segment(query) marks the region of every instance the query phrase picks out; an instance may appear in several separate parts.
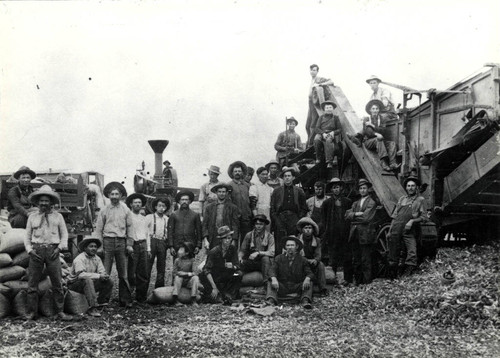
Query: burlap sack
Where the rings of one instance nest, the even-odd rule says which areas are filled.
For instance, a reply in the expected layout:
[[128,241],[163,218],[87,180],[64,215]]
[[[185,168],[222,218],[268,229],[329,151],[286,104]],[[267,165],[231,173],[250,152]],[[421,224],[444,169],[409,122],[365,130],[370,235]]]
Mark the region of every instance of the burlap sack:
[[[160,304],[174,304],[173,291],[173,286],[163,287],[158,288],[153,291],[151,299],[150,298],[151,303]],[[191,290],[183,286],[179,292],[178,301],[186,304],[191,302]],[[197,301],[199,301],[201,297],[197,294]]]
[[27,295],[27,291],[25,290],[20,290],[16,295],[14,298],[13,303],[13,313],[19,316],[24,316],[28,314]]
[[242,280],[241,286],[244,287],[259,287],[264,285],[262,273],[258,271],[253,271],[255,272],[250,272],[243,275]]
[[[8,281],[3,283],[3,284],[11,289],[11,294],[13,295],[17,295],[19,291],[28,289],[28,281],[14,280],[12,281]],[[51,282],[49,277],[47,277],[41,281],[38,286],[39,295],[40,294],[46,291],[52,287]]]
[[15,265],[20,266],[24,268],[27,268],[29,264],[29,254],[25,251],[23,251],[19,253],[12,257],[12,265]]
[[5,267],[11,265],[12,261],[12,259],[10,255],[6,253],[0,253],[0,268]]
[[10,266],[8,267],[0,268],[0,283],[19,279],[24,275],[25,271],[24,267],[18,266]]
[[0,294],[0,318],[2,318],[6,316],[10,313],[11,307],[11,306],[10,302],[8,298],[2,294]]
[[9,297],[11,293],[11,289],[7,286],[3,285],[5,284],[0,283],[0,294],[3,294],[4,296]]
[[53,296],[52,290],[47,290],[39,299],[39,313],[43,316],[47,317],[51,317],[55,315],[57,312],[57,310]]
[[26,229],[11,229],[6,232],[2,234],[0,231],[0,253],[8,253],[12,255],[21,252],[25,250],[24,241],[26,234]]
[[327,267],[329,268],[325,268],[325,272],[326,282],[328,284],[332,284],[336,283],[335,278],[335,274],[332,269],[331,267]]
[[75,315],[81,315],[86,313],[89,308],[89,304],[85,296],[85,295],[69,290],[68,290],[65,296],[64,303],[64,312]]

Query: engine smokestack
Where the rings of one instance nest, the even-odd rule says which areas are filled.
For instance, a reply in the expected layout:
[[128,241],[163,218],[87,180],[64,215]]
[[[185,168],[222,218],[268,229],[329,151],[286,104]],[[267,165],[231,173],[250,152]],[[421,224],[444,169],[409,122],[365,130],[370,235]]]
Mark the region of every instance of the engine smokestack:
[[163,173],[162,169],[163,161],[163,152],[169,143],[169,141],[167,140],[149,140],[148,142],[153,150],[155,154],[155,170],[154,179],[160,182],[161,183],[161,187],[163,187]]

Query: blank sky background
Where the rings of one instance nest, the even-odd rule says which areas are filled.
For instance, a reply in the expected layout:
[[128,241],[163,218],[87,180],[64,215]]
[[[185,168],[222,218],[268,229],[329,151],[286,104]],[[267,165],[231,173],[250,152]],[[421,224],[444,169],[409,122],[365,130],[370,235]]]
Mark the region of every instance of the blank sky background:
[[[219,165],[225,173],[229,162],[240,159],[257,168],[275,156],[273,146],[279,132],[285,128],[284,117],[293,115],[299,122],[298,131],[304,141],[310,63],[320,65],[320,75],[331,79],[342,88],[359,116],[364,116],[364,105],[371,93],[365,79],[373,73],[385,80],[420,89],[449,87],[489,62],[500,62],[500,1],[323,1],[284,1],[84,2],[0,2],[0,172],[11,172],[26,164],[37,171],[52,168],[81,171],[96,170],[105,174],[106,181],[125,179],[129,189],[136,167],[145,159],[149,171],[154,172],[154,156],[147,139],[167,139],[171,141],[164,154],[178,171],[180,186],[199,187],[207,178],[202,176],[208,166]],[[402,94],[393,88],[394,97],[400,102]]]

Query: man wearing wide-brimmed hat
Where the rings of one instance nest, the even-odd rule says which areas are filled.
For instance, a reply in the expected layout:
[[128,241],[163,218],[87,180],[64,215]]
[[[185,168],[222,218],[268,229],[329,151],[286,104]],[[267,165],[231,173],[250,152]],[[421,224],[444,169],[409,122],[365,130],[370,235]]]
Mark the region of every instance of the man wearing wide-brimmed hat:
[[[420,232],[420,223],[427,221],[427,214],[424,196],[419,195],[420,180],[416,177],[410,176],[404,180],[403,185],[407,194],[399,199],[392,215],[392,221],[389,235],[389,262],[392,278],[397,277],[398,269],[405,275],[410,275],[415,271],[417,264],[417,247],[416,239]],[[401,256],[401,251],[406,252],[405,256]]]
[[164,184],[166,188],[171,188],[175,191],[177,190],[178,186],[178,178],[176,170],[171,166],[171,162],[168,160],[166,160],[162,163],[166,166],[163,170]]
[[322,208],[321,235],[326,247],[328,251],[329,263],[336,277],[337,269],[342,266],[345,272],[352,272],[352,259],[351,255],[347,255],[348,244],[349,224],[345,219],[345,214],[352,206],[352,201],[343,195],[344,182],[338,178],[332,178],[326,188],[326,192],[331,193],[331,197],[325,200]]
[[154,262],[156,257],[156,275],[155,288],[164,287],[165,285],[165,277],[168,243],[168,222],[167,211],[171,204],[170,199],[164,195],[160,197],[156,197],[152,202],[152,206],[154,213],[150,214],[146,217],[146,221],[148,230],[148,235],[151,241],[151,256],[149,262],[149,273],[148,277],[151,278],[151,274]]
[[133,193],[127,197],[125,202],[131,210],[133,238],[133,251],[128,258],[128,278],[132,291],[135,289],[135,294],[137,302],[145,302],[147,299],[147,292],[149,285],[149,258],[151,254],[151,244],[149,234],[148,236],[147,222],[146,218],[141,212],[146,205],[147,199],[143,194],[137,193]]
[[127,193],[125,188],[120,182],[111,182],[105,186],[103,192],[106,197],[110,199],[110,204],[106,205],[100,212],[96,224],[95,236],[103,241],[104,259],[104,264],[107,274],[111,274],[113,262],[116,258],[116,268],[118,273],[119,283],[119,295],[120,305],[124,306],[128,308],[132,307],[132,294],[130,285],[128,279],[128,262],[127,257],[133,253],[134,235],[132,216],[131,212],[125,203],[120,200],[127,197]]
[[[372,254],[374,245],[376,242],[376,234],[374,224],[377,204],[369,194],[369,189],[373,186],[367,179],[360,179],[358,183],[358,188],[361,199],[353,203],[352,208],[346,212],[346,219],[351,222],[349,237],[350,250],[352,255],[354,272],[354,276],[357,285],[362,284],[369,284],[372,280]],[[344,279],[347,284],[352,283],[352,279],[353,273],[344,271]]]
[[379,86],[382,81],[378,76],[372,75],[366,81],[370,87],[373,92],[371,96],[370,95],[370,100],[380,100],[383,104],[383,108],[380,108],[382,112],[390,113],[392,116],[397,118],[394,102],[392,97],[392,93],[387,89]]
[[298,220],[306,215],[308,211],[305,194],[301,188],[294,186],[293,182],[296,176],[296,171],[292,168],[284,167],[281,174],[284,180],[284,185],[275,189],[271,196],[271,215],[276,246],[276,255],[281,254],[285,245],[283,238],[297,233],[296,225]]
[[84,238],[78,245],[80,253],[73,261],[68,278],[68,288],[73,291],[83,293],[86,297],[89,304],[89,309],[86,314],[96,317],[102,316],[96,309],[101,305],[107,303],[110,299],[113,287],[113,283],[106,271],[100,257],[96,255],[97,251],[102,245],[100,239],[88,236]]
[[210,190],[217,195],[217,201],[210,204],[206,207],[202,224],[203,240],[203,245],[207,250],[216,247],[220,242],[220,240],[217,233],[219,228],[223,226],[228,226],[234,233],[235,238],[239,237],[240,229],[240,218],[241,216],[239,208],[228,199],[228,193],[232,190],[231,186],[223,183],[219,183]]
[[265,166],[269,174],[269,178],[268,179],[267,184],[274,189],[282,185],[283,185],[283,179],[279,177],[279,175],[281,171],[281,166],[277,160],[273,159],[269,162]]
[[288,236],[284,238],[286,249],[286,253],[280,254],[275,258],[275,262],[271,267],[269,271],[270,280],[268,282],[266,300],[270,305],[275,305],[279,303],[279,298],[291,294],[296,294],[300,295],[300,301],[304,308],[311,309],[313,284],[314,275],[307,260],[300,254],[302,248],[302,243],[296,236]]
[[17,184],[8,191],[8,204],[7,208],[9,212],[8,220],[12,228],[26,228],[27,221],[29,214],[37,210],[32,205],[28,198],[33,191],[33,188],[30,184],[31,180],[35,178],[36,176],[35,172],[23,165],[20,169],[13,174],[14,179],[18,180]]
[[32,213],[28,218],[26,229],[25,248],[30,257],[29,262],[28,291],[27,297],[28,301],[28,314],[26,319],[34,319],[38,308],[38,285],[42,277],[42,273],[45,268],[51,280],[55,303],[58,315],[63,320],[71,320],[71,316],[66,315],[63,311],[64,298],[61,282],[61,272],[60,251],[67,250],[68,244],[68,232],[63,216],[52,208],[56,204],[60,205],[60,196],[48,185],[43,185],[40,189],[30,194],[28,198],[32,204],[38,206],[38,212]]
[[295,128],[298,124],[298,121],[294,117],[286,118],[286,123],[287,129],[279,134],[274,147],[277,152],[276,156],[276,160],[280,163],[280,167],[281,166],[285,165],[288,159],[302,152],[304,148],[299,134],[295,132]]
[[209,182],[205,183],[201,186],[198,200],[202,205],[202,214],[206,206],[211,203],[217,201],[217,195],[211,192],[211,190],[215,185],[219,184],[218,176],[221,174],[219,166],[211,165],[208,169]]
[[266,225],[269,225],[270,222],[264,214],[257,214],[253,219],[254,229],[246,235],[241,246],[240,251],[242,255],[241,260],[241,268],[243,272],[261,271],[265,282],[267,282],[268,278],[268,272],[275,254],[275,243],[274,236],[266,230]]
[[237,206],[240,211],[240,228],[238,237],[234,237],[239,247],[244,236],[248,232],[252,230],[252,226],[251,221],[252,213],[250,205],[250,199],[249,194],[250,184],[245,181],[244,179],[247,172],[247,166],[242,161],[237,161],[229,165],[228,174],[232,180],[227,183],[231,188],[230,197],[232,202]]
[[238,266],[238,249],[232,244],[234,232],[227,226],[223,226],[218,229],[218,237],[220,244],[209,251],[207,256],[206,263],[200,276],[200,280],[204,287],[204,297],[205,301],[216,303],[222,302],[226,304],[231,304],[232,300],[239,297],[239,289],[241,285],[242,276]]
[[169,217],[167,234],[168,240],[168,247],[170,248],[172,256],[176,256],[177,251],[182,243],[187,242],[191,243],[194,248],[194,254],[197,254],[202,247],[202,231],[200,215],[188,207],[194,201],[194,193],[188,190],[181,190],[176,195],[175,199],[180,208]]
[[334,102],[326,101],[321,104],[324,113],[319,118],[315,127],[312,133],[314,139],[313,141],[315,149],[316,161],[317,164],[321,162],[321,158],[324,157],[328,168],[333,167],[334,159],[335,156],[340,157],[341,153],[341,148],[340,144],[341,136],[341,128],[339,116],[334,115],[334,110],[337,106]]

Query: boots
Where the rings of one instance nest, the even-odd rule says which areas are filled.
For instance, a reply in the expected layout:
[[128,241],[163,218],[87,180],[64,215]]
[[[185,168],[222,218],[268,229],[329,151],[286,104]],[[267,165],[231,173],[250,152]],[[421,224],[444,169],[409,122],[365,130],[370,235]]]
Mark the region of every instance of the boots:
[[388,164],[388,159],[386,157],[381,159],[381,165],[383,170],[386,171],[391,172],[392,170],[390,166]]

